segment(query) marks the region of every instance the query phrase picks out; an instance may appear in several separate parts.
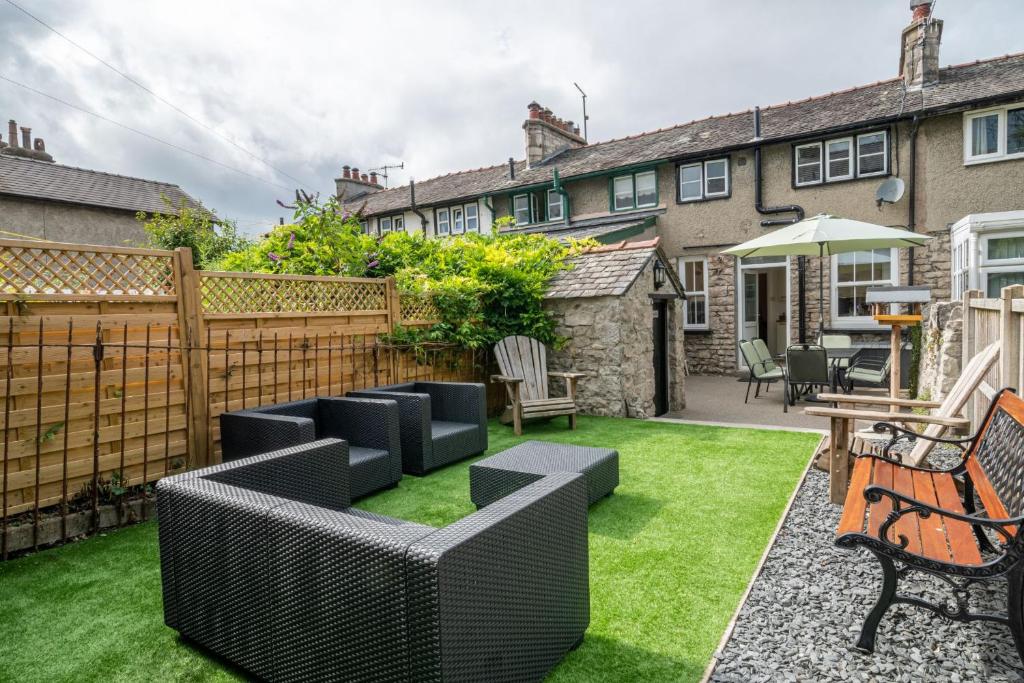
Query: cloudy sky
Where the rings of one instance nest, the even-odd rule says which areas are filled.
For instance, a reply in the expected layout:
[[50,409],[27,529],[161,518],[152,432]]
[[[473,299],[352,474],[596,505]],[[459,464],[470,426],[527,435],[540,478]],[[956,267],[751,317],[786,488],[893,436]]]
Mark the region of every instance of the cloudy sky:
[[[565,119],[581,120],[577,82],[588,92],[589,137],[596,142],[704,117],[811,96],[892,77],[897,73],[899,34],[910,18],[909,0],[687,0],[683,2],[530,2],[269,1],[15,0],[22,8],[218,133],[204,129],[16,9],[6,0],[0,0],[0,76],[208,158],[203,160],[0,79],[0,119],[14,118],[44,140],[59,163],[173,182],[252,233],[285,213],[274,201],[291,197],[296,184],[327,194],[345,162],[363,169],[404,162],[406,170],[392,172],[391,185],[523,156],[522,124],[528,103],[535,99]],[[1019,0],[939,0],[935,14],[946,21],[940,61],[945,65],[1024,50],[1024,3]]]

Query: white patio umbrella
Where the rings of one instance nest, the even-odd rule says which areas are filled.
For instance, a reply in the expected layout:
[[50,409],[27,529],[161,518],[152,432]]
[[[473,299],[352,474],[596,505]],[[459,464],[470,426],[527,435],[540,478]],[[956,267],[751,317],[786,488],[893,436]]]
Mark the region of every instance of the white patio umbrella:
[[763,256],[817,256],[822,259],[819,263],[819,309],[820,331],[823,331],[823,258],[834,254],[885,248],[895,248],[923,246],[931,237],[903,229],[889,227],[823,214],[819,214],[725,250],[721,253],[740,257]]

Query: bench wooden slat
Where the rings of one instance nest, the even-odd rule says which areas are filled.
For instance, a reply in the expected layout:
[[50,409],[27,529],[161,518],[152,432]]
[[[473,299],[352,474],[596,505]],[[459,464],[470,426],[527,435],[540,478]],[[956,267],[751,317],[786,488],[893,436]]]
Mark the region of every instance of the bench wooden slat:
[[[910,513],[902,516],[894,523],[895,538],[898,539],[900,535],[905,535],[909,542],[906,548],[910,553],[921,554],[922,550],[920,527],[920,517],[916,514]],[[900,493],[915,498],[915,484],[912,471],[904,466],[894,467],[894,482],[893,489]]]
[[[981,564],[980,552],[972,531],[970,525],[963,521],[947,518],[944,520],[949,541],[950,553],[953,562],[958,564],[973,565]],[[961,514],[966,514],[952,477],[933,477],[939,506],[944,509]]]
[[[919,528],[922,544],[922,555],[947,563],[951,560],[948,544],[947,533],[943,516],[933,514],[926,519],[918,518]],[[939,505],[935,489],[936,484],[932,473],[916,470],[912,472],[915,498],[927,504],[938,507]]]
[[861,458],[854,461],[854,470],[852,475],[837,534],[860,532],[864,530],[865,514],[867,505],[867,501],[863,494],[863,490],[870,481],[874,458]]
[[[883,498],[879,503],[870,505],[868,531],[870,535],[877,537],[879,529],[892,508],[891,499]],[[891,489],[893,485],[893,464],[876,459],[873,478],[871,483]]]

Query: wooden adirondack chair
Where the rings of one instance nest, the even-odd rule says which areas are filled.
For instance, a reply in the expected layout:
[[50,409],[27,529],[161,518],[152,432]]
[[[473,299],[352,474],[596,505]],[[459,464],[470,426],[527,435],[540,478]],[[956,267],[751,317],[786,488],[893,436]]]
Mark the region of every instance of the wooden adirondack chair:
[[[503,423],[512,422],[516,436],[522,434],[522,423],[524,419],[567,415],[570,429],[576,429],[576,418],[577,408],[575,403],[576,381],[586,375],[581,373],[547,371],[546,350],[543,344],[532,338],[517,335],[504,338],[493,348],[501,374],[492,376],[490,380],[504,383],[511,404],[506,414],[512,419],[502,418]],[[548,377],[565,378],[567,391],[566,397],[549,397]]]
[[[999,343],[993,343],[975,355],[964,369],[955,384],[942,402],[890,398],[886,396],[847,394],[821,394],[818,399],[837,403],[837,408],[815,407],[805,409],[806,414],[832,418],[832,425],[829,448],[824,452],[830,454],[829,469],[832,478],[831,489],[833,502],[845,495],[848,468],[847,453],[863,451],[873,435],[858,435],[850,428],[856,420],[871,422],[889,422],[902,425],[917,424],[927,425],[923,433],[927,437],[941,437],[946,430],[969,426],[969,421],[961,416],[962,410],[999,356]],[[918,438],[913,449],[901,459],[906,465],[920,466],[931,452],[936,442]],[[933,410],[930,414],[894,412],[901,408]],[[856,405],[877,406],[875,410],[855,410]]]

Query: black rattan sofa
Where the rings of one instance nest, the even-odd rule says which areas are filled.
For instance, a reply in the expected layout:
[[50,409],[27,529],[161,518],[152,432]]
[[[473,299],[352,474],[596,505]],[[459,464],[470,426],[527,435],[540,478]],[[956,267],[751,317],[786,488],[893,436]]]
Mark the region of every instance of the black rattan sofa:
[[488,445],[486,406],[486,390],[484,384],[445,382],[410,382],[351,392],[346,395],[354,397],[386,398],[398,401],[401,427],[402,470],[408,474],[422,475],[434,469],[485,451]]
[[156,485],[165,622],[185,637],[266,680],[426,681],[539,681],[582,638],[589,622],[586,483],[579,473],[550,474],[441,530],[348,508],[348,470],[343,441],[328,439],[165,478]]
[[344,439],[347,443],[349,461],[351,468],[351,495],[353,499],[396,485],[403,475],[399,429],[398,405],[393,401],[377,397],[373,399],[361,398],[316,398],[220,414],[222,458],[225,462],[329,437]]

